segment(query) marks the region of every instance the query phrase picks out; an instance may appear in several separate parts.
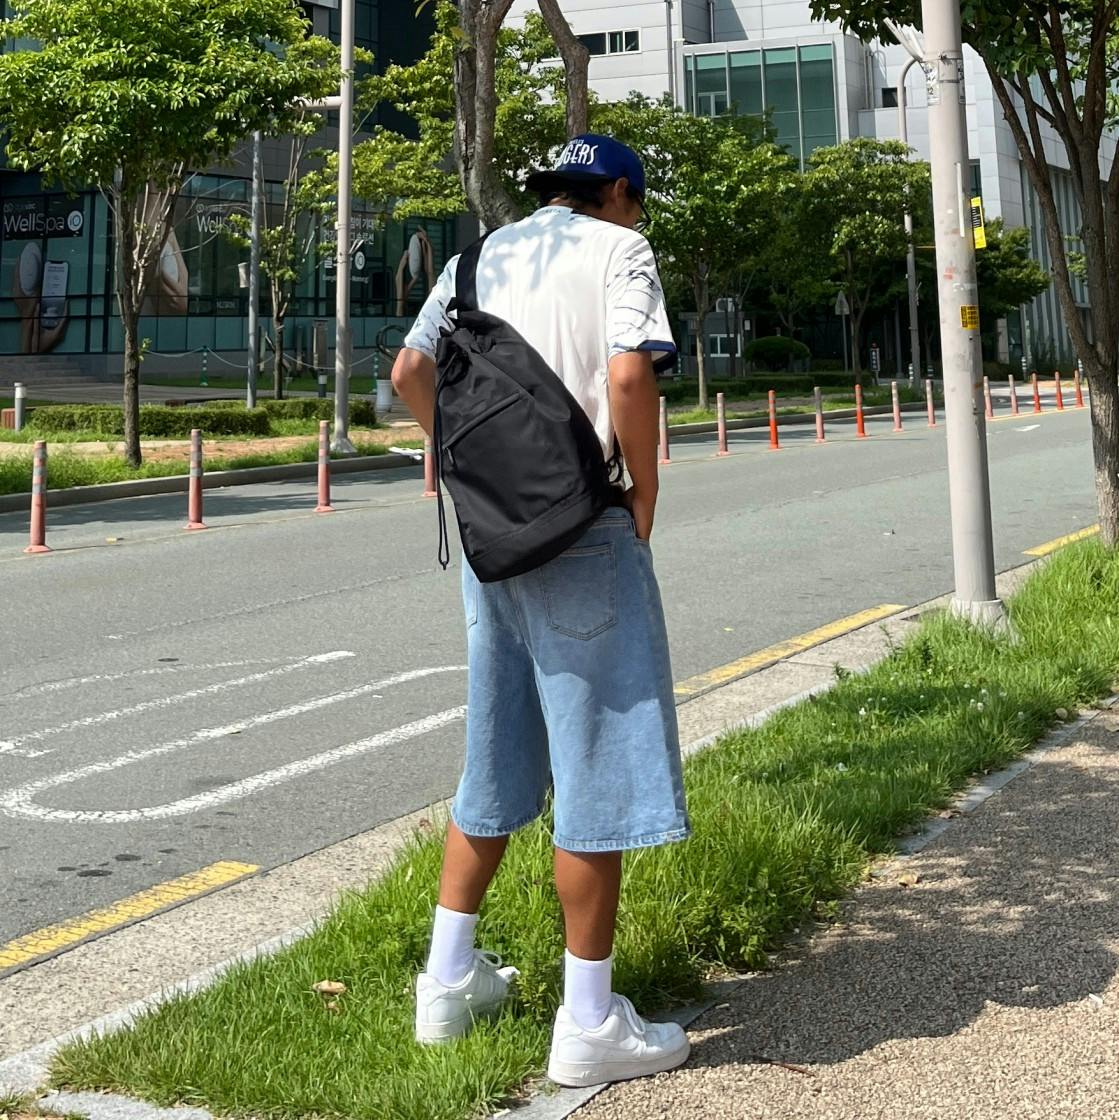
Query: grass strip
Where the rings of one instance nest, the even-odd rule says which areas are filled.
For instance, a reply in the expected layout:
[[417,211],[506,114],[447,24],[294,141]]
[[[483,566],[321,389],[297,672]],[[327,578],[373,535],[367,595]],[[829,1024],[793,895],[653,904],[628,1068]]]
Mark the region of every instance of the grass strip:
[[[119,457],[94,458],[63,450],[50,452],[48,463],[48,490],[149,478],[185,475],[189,472],[189,461],[143,463],[139,468],[131,468]],[[262,451],[230,456],[206,456],[205,469],[209,472],[317,461],[318,441],[309,441],[306,445],[282,450]],[[31,490],[33,462],[31,456],[0,458],[0,494],[25,493]],[[362,440],[358,437],[352,440],[360,455],[381,455],[389,452],[382,444]],[[422,446],[421,441],[401,441],[397,446],[417,448]]]
[[[998,768],[1034,743],[1059,717],[1107,693],[1119,673],[1119,555],[1089,541],[1064,550],[1037,571],[1009,604],[1017,640],[994,636],[937,613],[865,675],[837,669],[832,691],[776,715],[760,728],[728,735],[686,764],[686,783],[696,836],[687,843],[628,855],[616,957],[616,984],[647,1010],[694,995],[712,969],[764,966],[786,932],[809,915],[822,915],[864,875],[871,855],[890,849],[896,836],[942,806],[974,773]],[[560,978],[561,921],[552,883],[549,832],[542,822],[516,838],[486,902],[480,941],[522,969],[521,997],[499,1020],[444,1048],[420,1048],[412,1042],[412,983],[424,955],[440,860],[440,828],[424,827],[386,875],[362,891],[346,894],[313,934],[271,958],[237,966],[207,991],[172,999],[124,1032],[69,1045],[53,1061],[56,1086],[127,1091],[163,1104],[187,1103],[231,1115],[261,1117],[375,1117],[396,1120],[460,1120],[500,1103],[543,1067]],[[337,1012],[327,1010],[311,985],[328,977],[348,985]]]

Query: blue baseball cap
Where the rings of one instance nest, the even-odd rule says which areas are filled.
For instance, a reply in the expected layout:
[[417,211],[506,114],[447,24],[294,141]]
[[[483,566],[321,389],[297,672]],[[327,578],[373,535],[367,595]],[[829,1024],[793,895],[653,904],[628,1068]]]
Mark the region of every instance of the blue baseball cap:
[[609,136],[587,133],[572,138],[563,148],[555,165],[551,170],[542,170],[531,173],[527,180],[529,189],[543,193],[577,183],[606,183],[625,177],[642,202],[645,196],[645,176],[641,160],[633,149]]

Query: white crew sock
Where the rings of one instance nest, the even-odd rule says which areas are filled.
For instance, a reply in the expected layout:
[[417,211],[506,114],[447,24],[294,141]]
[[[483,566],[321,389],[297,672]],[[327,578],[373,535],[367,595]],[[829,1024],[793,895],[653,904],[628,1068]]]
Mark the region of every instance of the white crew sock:
[[479,914],[466,914],[436,905],[431,943],[426,971],[444,985],[454,986],[461,982],[474,967],[474,938]]
[[612,956],[599,961],[583,960],[565,949],[565,968],[564,1005],[581,1028],[592,1030],[602,1025],[610,1011],[612,999]]

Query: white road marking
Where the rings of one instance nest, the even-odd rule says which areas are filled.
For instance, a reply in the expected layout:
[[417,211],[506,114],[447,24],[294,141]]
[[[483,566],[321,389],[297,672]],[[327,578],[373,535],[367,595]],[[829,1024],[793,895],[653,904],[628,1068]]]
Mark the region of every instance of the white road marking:
[[113,674],[96,674],[91,676],[67,678],[24,687],[5,694],[13,699],[62,691],[92,683],[108,682],[189,671],[199,672],[233,668],[246,668],[253,665],[275,665],[291,663],[301,659],[295,657],[265,658],[202,664],[182,662],[144,669],[135,669]]
[[1015,430],[1019,432],[1029,432],[1040,428],[1040,424],[1033,424],[1028,426],[1015,428]]
[[188,798],[153,807],[115,811],[53,809],[36,804],[34,799],[45,790],[73,783],[90,776],[111,771],[196,744],[211,741],[255,727],[281,720],[379,689],[444,672],[463,671],[463,666],[445,666],[404,672],[342,693],[333,694],[224,726],[199,730],[184,738],[141,751],[136,751],[16,787],[0,794],[0,813],[14,817],[68,823],[127,823],[179,816],[225,803],[324,768],[342,760],[427,733],[463,717],[466,706],[455,707],[341,747],[335,748]]
[[49,752],[43,751],[29,752],[24,749],[24,744],[41,741],[53,735],[79,728],[94,726],[144,711],[169,707],[179,703],[284,675],[295,671],[357,656],[352,651],[333,651],[299,660],[290,664],[166,697],[161,697],[124,708],[89,716],[50,728],[28,733],[9,740],[0,740],[0,754],[11,753],[34,757]]

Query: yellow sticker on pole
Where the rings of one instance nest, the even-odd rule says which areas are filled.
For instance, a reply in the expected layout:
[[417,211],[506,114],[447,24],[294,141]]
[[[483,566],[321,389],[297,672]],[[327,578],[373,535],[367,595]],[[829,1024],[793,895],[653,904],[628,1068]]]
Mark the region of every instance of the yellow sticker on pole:
[[985,227],[985,219],[981,197],[972,197],[971,202],[971,219],[973,231],[975,249],[979,250],[987,248],[987,241]]
[[966,330],[978,330],[980,325],[979,308],[975,305],[961,305],[960,309],[962,326]]

